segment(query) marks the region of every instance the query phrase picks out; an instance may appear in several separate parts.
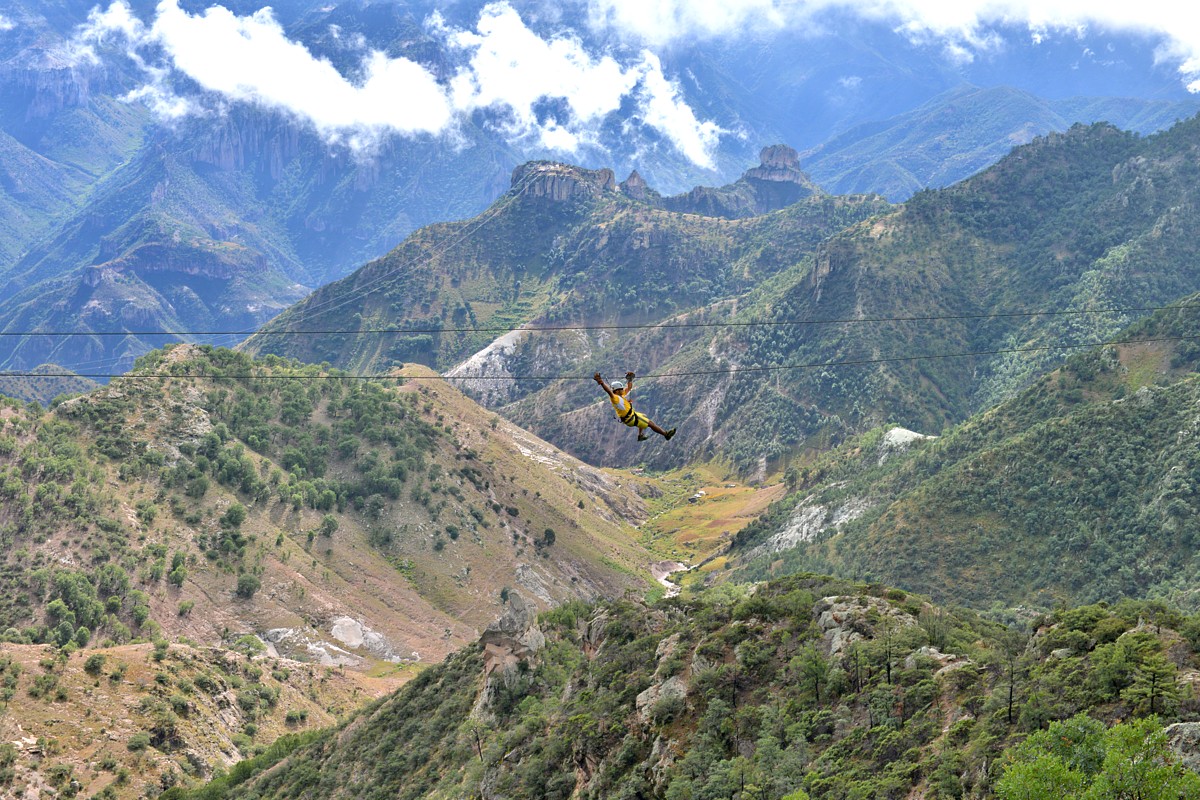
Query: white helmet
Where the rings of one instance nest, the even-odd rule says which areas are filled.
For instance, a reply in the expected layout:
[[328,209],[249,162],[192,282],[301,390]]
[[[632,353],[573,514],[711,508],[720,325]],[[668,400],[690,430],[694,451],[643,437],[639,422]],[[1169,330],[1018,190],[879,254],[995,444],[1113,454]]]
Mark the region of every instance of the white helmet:
[[619,390],[625,389],[625,385],[624,381],[620,380],[614,380],[610,385],[614,391]]

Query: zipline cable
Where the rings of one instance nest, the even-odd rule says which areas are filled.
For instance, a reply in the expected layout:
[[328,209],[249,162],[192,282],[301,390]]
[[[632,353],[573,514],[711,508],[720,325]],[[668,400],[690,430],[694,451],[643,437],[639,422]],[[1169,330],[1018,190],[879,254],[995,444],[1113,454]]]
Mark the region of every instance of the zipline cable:
[[[884,364],[1060,350],[1099,348],[1113,346],[1200,340],[1200,335],[1122,340],[1112,340],[1094,343],[1060,344],[936,354],[871,358],[839,361],[813,362],[798,364],[654,373],[639,376],[637,380],[775,372],[796,370]],[[352,381],[419,380],[472,381],[577,381],[592,380],[592,376],[574,375],[544,375],[450,376],[441,374],[412,376],[381,374],[327,374],[307,375],[285,374],[281,375],[243,374],[227,375],[215,374],[125,373],[51,374],[27,372],[0,372],[0,378],[166,379],[229,380],[347,380]]]
[[964,314],[884,317],[791,319],[783,320],[645,323],[582,325],[549,325],[533,327],[462,327],[412,328],[394,327],[351,329],[311,329],[261,331],[195,330],[77,331],[0,331],[0,337],[94,337],[135,336],[273,336],[458,333],[563,332],[705,328],[739,328],[910,322],[925,322],[1063,316],[1146,313],[1174,310],[1200,310],[1200,305],[1166,305],[1162,306],[1122,307],[1090,309],[1017,311]]

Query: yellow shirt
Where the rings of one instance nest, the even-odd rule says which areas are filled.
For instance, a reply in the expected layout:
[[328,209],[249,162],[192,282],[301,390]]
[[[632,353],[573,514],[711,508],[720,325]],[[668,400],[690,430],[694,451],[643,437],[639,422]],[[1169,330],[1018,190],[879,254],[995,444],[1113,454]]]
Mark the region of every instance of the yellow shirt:
[[620,395],[614,393],[609,397],[612,404],[617,418],[622,420],[631,413],[633,409],[631,401]]

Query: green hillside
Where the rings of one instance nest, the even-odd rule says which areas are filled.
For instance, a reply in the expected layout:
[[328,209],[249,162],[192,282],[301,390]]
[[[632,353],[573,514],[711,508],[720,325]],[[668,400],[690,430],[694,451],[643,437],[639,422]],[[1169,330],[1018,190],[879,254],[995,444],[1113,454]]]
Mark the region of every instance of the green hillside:
[[25,402],[35,402],[46,406],[57,397],[82,393],[98,388],[98,384],[93,380],[79,377],[55,365],[40,365],[21,377],[0,377],[0,394]]
[[[47,413],[11,401],[4,413],[4,601],[0,605],[0,629],[29,642],[85,643],[183,633],[204,642],[219,642],[233,629],[265,637],[270,629],[292,629],[316,643],[333,642],[328,629],[342,615],[379,634],[376,648],[367,635],[360,657],[433,659],[474,638],[474,631],[499,613],[509,592],[525,591],[542,604],[648,586],[645,556],[628,542],[629,524],[644,514],[637,494],[489,415],[448,387],[428,383],[428,372],[380,383],[349,380],[274,358],[262,363],[229,351],[180,346],[146,356],[129,378],[60,403]],[[177,605],[192,601],[195,616],[176,615]],[[327,609],[314,618],[307,610],[315,600]]]
[[639,404],[659,420],[681,429],[670,447],[642,448],[613,429],[610,412],[587,384],[557,383],[505,411],[566,450],[606,464],[641,463],[662,467],[705,456],[719,458],[748,475],[765,475],[806,450],[820,450],[889,421],[923,433],[938,433],[1007,397],[1062,361],[1072,347],[1103,341],[1155,307],[1200,289],[1199,255],[1194,238],[1200,119],[1193,119],[1157,136],[1142,138],[1105,126],[1077,127],[1018,148],[998,165],[952,188],[920,193],[896,210],[850,227],[752,288],[733,305],[715,305],[676,322],[733,322],[732,328],[652,329],[627,333],[603,351],[590,350],[577,369],[586,375],[589,367],[670,376],[642,381]]
[[[512,189],[485,213],[465,222],[435,225],[418,231],[387,256],[367,265],[348,278],[325,286],[271,322],[245,345],[250,352],[275,353],[313,362],[327,361],[342,368],[376,372],[407,360],[445,369],[488,345],[502,331],[526,325],[648,324],[738,295],[796,261],[829,234],[887,207],[878,198],[813,196],[772,215],[736,220],[661,209],[626,195],[608,170],[595,171],[536,161],[515,171]],[[461,333],[458,328],[489,328],[482,333]],[[602,345],[589,343],[572,347],[573,352]],[[310,330],[344,333],[305,335]],[[402,332],[379,334],[380,326]],[[548,372],[555,364],[539,363]]]
[[[0,653],[46,669],[26,670],[16,688],[50,696],[18,714],[20,728],[0,728],[4,741],[59,736],[55,685],[72,701],[80,699],[81,668],[97,649],[140,663],[129,647],[173,644],[269,655],[280,667],[316,678],[327,667],[390,678],[353,701],[348,687],[328,712],[313,715],[323,723],[478,638],[478,632],[511,605],[544,609],[574,599],[663,593],[651,580],[649,554],[635,543],[634,525],[646,518],[645,488],[582,464],[481,408],[423,368],[368,382],[273,357],[258,361],[232,351],[179,345],[143,356],[134,371],[102,388],[57,402],[50,410],[4,398],[0,407],[0,642],[14,645]],[[201,723],[222,701],[185,701],[197,715],[161,751],[169,755],[126,765],[134,777],[171,772],[206,776],[285,732],[286,712],[226,716],[214,741]],[[144,682],[116,680],[96,695],[88,729],[108,726],[121,748],[150,714],[129,722],[125,704],[140,704],[156,666],[147,663]],[[94,771],[85,752],[68,750],[59,760],[81,771]],[[203,691],[212,697],[243,688],[228,675]],[[230,739],[252,723],[263,731],[239,744]],[[191,664],[194,657],[178,653],[163,666]],[[122,797],[142,787],[140,780],[120,790]],[[297,712],[318,707],[306,702],[291,706]]]
[[[286,755],[281,748],[192,793],[173,789],[168,798],[524,798],[817,799],[836,798],[1063,798],[1069,786],[1096,787],[1096,796],[1121,797],[1133,764],[1146,764],[1138,780],[1156,780],[1156,798],[1196,796],[1200,776],[1181,769],[1166,742],[1186,736],[1187,724],[1162,733],[1162,723],[1196,718],[1196,696],[1187,676],[1196,676],[1199,621],[1150,602],[1066,609],[1030,621],[1032,635],[929,604],[917,594],[800,575],[753,587],[727,587],[646,607],[635,603],[573,604],[484,633],[483,644],[465,649],[390,696]],[[528,643],[520,660],[501,657],[520,641]],[[1131,720],[1107,730],[1103,721]],[[1051,720],[1065,720],[1037,734]]]
[[[597,464],[669,467],[704,458],[721,459],[746,476],[763,476],[805,450],[820,450],[888,421],[933,434],[995,404],[1062,361],[1067,347],[1102,341],[1155,307],[1200,289],[1194,238],[1200,122],[1195,119],[1145,139],[1101,124],[1037,139],[977,176],[947,189],[923,192],[887,214],[878,202],[817,196],[772,213],[735,221],[663,211],[619,192],[608,173],[533,164],[513,192],[476,221],[424,229],[388,256],[290,309],[247,346],[370,372],[406,360],[454,370],[477,396],[569,452]],[[513,377],[620,374],[631,368],[642,375],[637,404],[680,435],[668,447],[621,436],[602,400],[588,381],[512,381]],[[521,326],[589,326],[592,330],[497,335]],[[611,324],[647,327],[595,330]]]
[[734,549],[750,577],[816,568],[888,582],[947,601],[974,605],[1079,603],[1121,597],[1164,597],[1187,609],[1200,608],[1194,552],[1200,530],[1195,484],[1200,471],[1193,431],[1200,404],[1200,375],[1196,374],[1200,317],[1190,308],[1158,314],[1119,336],[1127,343],[1078,355],[1010,400],[935,438],[904,439],[881,428],[808,465],[794,468],[788,476],[797,489],[739,535]]

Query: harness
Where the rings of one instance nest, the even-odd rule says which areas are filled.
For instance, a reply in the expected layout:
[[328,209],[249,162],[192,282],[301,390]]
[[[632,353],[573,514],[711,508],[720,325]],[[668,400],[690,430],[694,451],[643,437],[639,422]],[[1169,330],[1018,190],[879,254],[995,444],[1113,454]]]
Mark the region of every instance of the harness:
[[628,426],[635,424],[637,417],[637,413],[634,409],[632,402],[624,397],[613,395],[623,401],[628,408],[623,414],[620,410],[617,400],[613,400],[613,404],[618,420]]

